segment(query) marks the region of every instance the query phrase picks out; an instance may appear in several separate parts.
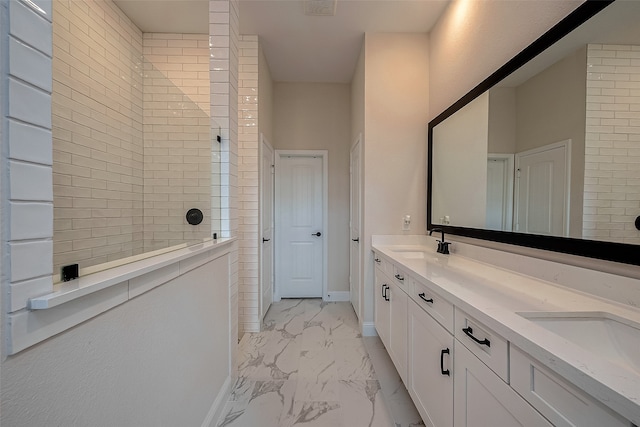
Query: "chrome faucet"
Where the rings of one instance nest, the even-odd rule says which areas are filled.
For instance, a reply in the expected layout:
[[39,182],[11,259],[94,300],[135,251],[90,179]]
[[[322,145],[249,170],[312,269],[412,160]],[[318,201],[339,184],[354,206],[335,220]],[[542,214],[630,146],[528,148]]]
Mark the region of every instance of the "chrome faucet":
[[451,242],[445,242],[445,237],[444,230],[440,228],[432,228],[429,233],[430,237],[434,231],[443,233],[442,234],[442,239],[438,241],[437,253],[445,254],[449,254],[449,246]]

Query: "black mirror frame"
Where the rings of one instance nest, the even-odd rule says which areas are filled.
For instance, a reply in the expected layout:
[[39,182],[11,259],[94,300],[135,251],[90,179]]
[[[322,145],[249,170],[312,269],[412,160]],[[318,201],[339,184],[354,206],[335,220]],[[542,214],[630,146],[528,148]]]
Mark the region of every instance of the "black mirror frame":
[[636,245],[571,238],[489,230],[445,225],[432,223],[432,165],[433,143],[433,128],[508,76],[615,1],[616,0],[588,0],[526,48],[435,118],[428,125],[427,182],[427,231],[437,227],[450,234],[533,248],[640,266],[640,245]]

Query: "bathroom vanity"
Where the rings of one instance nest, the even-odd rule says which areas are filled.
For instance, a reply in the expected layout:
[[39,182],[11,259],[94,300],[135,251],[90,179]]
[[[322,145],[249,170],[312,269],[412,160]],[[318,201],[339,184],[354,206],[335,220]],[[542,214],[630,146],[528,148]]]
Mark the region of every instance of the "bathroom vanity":
[[[427,426],[583,426],[631,427],[640,422],[640,310],[537,278],[525,275],[456,253],[456,249],[471,245],[456,242],[451,255],[437,254],[435,240],[426,236],[372,236],[375,268],[375,327],[408,391]],[[501,257],[503,252],[481,248],[486,258]],[[606,273],[595,273],[594,280],[606,281]],[[548,268],[564,268],[547,261],[535,261],[548,264]]]

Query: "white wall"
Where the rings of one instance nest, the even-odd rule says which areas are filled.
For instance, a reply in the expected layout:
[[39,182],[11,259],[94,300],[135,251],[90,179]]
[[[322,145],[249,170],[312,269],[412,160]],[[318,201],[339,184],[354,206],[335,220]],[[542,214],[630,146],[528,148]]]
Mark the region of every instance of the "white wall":
[[299,83],[274,83],[274,120],[272,145],[276,149],[299,150],[329,150],[328,169],[329,178],[328,205],[328,228],[326,234],[328,241],[328,291],[349,291],[349,159],[351,143],[350,104],[351,89],[349,84]]
[[453,0],[430,33],[429,106],[429,118],[434,118],[545,32],[581,4],[582,0],[520,1],[485,1]]
[[367,34],[365,35],[364,58],[364,123],[366,136],[363,146],[364,191],[363,208],[364,213],[363,234],[360,240],[364,256],[363,303],[364,310],[362,320],[368,323],[373,322],[373,262],[371,250],[371,236],[377,234],[402,234],[402,221],[405,214],[411,215],[412,220],[410,234],[424,234],[426,230],[426,162],[429,85],[429,40],[427,34],[393,33]]
[[69,426],[73,425],[96,426],[201,426],[229,375],[229,255],[225,255],[63,333],[4,360],[1,367],[2,405],[0,424],[8,426]]

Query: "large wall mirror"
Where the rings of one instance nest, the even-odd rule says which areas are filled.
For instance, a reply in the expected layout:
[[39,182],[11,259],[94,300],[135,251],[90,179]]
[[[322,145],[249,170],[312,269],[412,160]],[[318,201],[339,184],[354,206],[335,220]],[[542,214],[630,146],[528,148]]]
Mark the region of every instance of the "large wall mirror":
[[588,1],[435,119],[429,125],[428,188],[428,229],[439,228],[453,234],[626,263],[640,265],[640,98],[640,1]]

